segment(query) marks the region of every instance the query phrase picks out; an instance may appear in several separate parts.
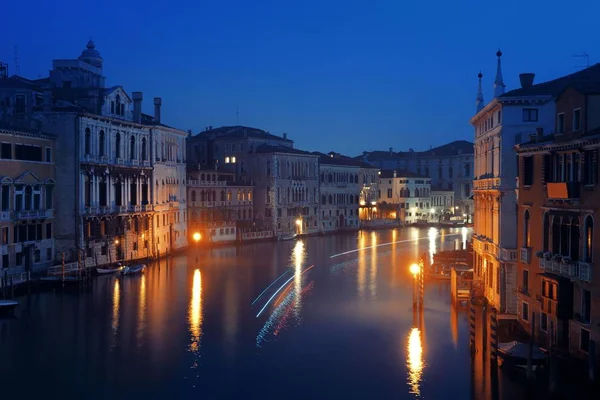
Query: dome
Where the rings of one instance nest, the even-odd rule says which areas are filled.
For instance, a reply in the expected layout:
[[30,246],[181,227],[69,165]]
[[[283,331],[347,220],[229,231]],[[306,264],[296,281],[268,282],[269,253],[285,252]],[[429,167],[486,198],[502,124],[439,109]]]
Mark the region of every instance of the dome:
[[86,49],[82,51],[82,53],[78,60],[80,60],[99,68],[103,68],[102,67],[103,60],[99,52],[95,48],[94,42],[90,39],[86,46]]

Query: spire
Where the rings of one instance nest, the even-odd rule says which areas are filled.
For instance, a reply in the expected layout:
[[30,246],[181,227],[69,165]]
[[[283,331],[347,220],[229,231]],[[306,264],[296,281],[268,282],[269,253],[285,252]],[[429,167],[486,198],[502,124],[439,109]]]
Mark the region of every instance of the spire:
[[484,102],[482,90],[482,79],[483,75],[480,70],[478,77],[478,91],[476,101],[476,108],[477,112],[481,111],[482,110],[484,106]]
[[502,53],[499,48],[496,54],[498,58],[497,65],[497,69],[496,76],[494,84],[494,97],[497,97],[503,95],[505,86],[503,82],[501,67],[501,59]]

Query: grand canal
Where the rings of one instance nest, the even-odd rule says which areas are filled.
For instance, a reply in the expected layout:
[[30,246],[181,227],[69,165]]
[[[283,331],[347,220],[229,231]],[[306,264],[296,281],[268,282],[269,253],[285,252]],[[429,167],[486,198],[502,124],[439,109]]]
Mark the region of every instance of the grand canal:
[[[421,255],[461,246],[471,233],[464,229],[405,229],[344,234],[277,243],[260,243],[239,247],[191,250],[166,262],[150,266],[142,276],[96,278],[89,287],[78,290],[39,292],[22,298],[14,319],[0,319],[0,393],[25,398],[48,396],[66,398],[185,398],[210,399],[233,398],[363,398],[367,399],[456,398],[493,398],[484,385],[476,386],[477,372],[470,367],[468,311],[451,307],[449,285],[447,281],[426,282],[424,311],[421,316],[412,312],[412,279],[408,266]],[[499,398],[524,398],[516,384],[501,375],[499,381]]]

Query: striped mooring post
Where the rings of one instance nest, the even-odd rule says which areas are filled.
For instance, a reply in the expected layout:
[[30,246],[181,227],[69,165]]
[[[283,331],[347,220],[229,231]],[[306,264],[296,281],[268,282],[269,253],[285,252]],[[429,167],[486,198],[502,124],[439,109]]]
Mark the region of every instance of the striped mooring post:
[[471,301],[470,308],[470,340],[471,354],[474,355],[476,351],[476,344],[475,340],[476,328],[476,314],[475,305]]
[[490,340],[491,338],[490,358],[493,365],[497,365],[498,338],[497,328],[498,329],[497,309],[493,306],[490,311]]
[[421,310],[423,309],[424,299],[424,274],[425,270],[424,266],[425,262],[424,256],[423,256],[420,261],[419,266],[420,266],[419,281],[419,306]]

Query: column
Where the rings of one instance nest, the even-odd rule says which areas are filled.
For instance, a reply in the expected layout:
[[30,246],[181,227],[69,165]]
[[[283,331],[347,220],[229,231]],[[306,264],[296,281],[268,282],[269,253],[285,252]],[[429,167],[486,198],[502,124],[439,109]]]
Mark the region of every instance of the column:
[[112,179],[110,175],[107,175],[106,177],[107,193],[107,206],[112,207],[114,201],[113,196],[112,183]]
[[124,196],[124,204],[127,206],[129,206],[130,202],[129,192],[130,184],[130,177],[128,176],[126,176],[124,180],[124,186],[123,190]]

